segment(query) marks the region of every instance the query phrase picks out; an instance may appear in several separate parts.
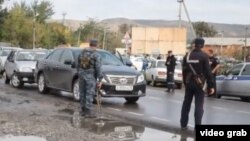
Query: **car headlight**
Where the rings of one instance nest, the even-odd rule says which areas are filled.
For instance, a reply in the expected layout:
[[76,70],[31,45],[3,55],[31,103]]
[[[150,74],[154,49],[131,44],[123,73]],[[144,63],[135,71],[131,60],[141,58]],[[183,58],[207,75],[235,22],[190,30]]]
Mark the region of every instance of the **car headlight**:
[[104,77],[101,81],[103,83],[108,83]]
[[144,80],[144,75],[142,74],[138,77],[137,82],[138,83],[140,83],[144,81],[145,79]]
[[32,68],[28,67],[22,67],[24,68],[20,68],[19,71],[22,72],[32,72]]

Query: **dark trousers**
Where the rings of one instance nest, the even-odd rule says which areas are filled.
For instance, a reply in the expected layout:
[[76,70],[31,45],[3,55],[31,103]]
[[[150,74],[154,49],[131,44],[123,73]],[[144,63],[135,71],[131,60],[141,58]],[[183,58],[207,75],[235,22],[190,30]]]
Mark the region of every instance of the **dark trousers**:
[[171,73],[167,72],[167,78],[166,82],[168,90],[173,89],[174,91],[175,86],[174,77],[174,73],[173,72]]
[[195,82],[190,82],[190,84],[187,84],[185,88],[185,95],[182,107],[181,114],[181,118],[180,123],[181,121],[181,127],[186,127],[188,123],[189,118],[189,114],[193,97],[194,95],[195,99],[195,111],[194,115],[195,119],[195,125],[200,125],[202,123],[202,119],[204,111],[203,107],[204,103],[204,95],[205,95],[202,89],[197,86],[196,84],[191,84]]

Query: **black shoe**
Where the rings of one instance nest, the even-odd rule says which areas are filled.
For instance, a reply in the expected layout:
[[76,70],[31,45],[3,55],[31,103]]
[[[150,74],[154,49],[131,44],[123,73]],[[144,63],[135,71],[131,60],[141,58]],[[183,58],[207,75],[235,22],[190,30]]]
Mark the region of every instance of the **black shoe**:
[[184,131],[188,130],[188,127],[181,127],[181,130]]

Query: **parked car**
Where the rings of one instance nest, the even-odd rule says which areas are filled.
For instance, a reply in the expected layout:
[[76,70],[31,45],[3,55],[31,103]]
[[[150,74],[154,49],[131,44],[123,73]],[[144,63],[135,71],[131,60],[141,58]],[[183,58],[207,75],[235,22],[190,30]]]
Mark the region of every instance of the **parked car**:
[[[158,82],[159,83],[166,83],[167,71],[167,69],[165,65],[165,60],[154,60],[156,61],[152,61],[152,63],[148,70],[146,72],[146,80],[148,84],[152,83],[153,86],[156,86]],[[177,86],[177,88],[181,89],[182,87],[183,80],[182,77],[182,67],[180,62],[178,60],[177,63],[175,70],[174,77],[175,83]]]
[[[49,89],[54,89],[72,92],[75,100],[79,100],[80,98],[79,92],[78,75],[76,67],[78,63],[78,57],[80,54],[82,49],[78,48],[57,48],[52,52],[43,60],[39,61],[36,68],[36,81],[38,84],[38,91],[41,93],[47,93]],[[142,74],[133,69],[129,67],[124,65],[117,57],[109,52],[102,50],[97,50],[102,59],[102,69],[104,77],[102,81],[103,84],[100,92],[103,97],[124,97],[128,103],[132,103],[136,102],[141,96],[145,96],[146,88],[146,83]]]
[[3,79],[4,77],[4,81],[7,85],[10,81],[12,85],[12,86],[18,88],[22,87],[24,83],[34,83],[34,72],[37,61],[38,60],[42,59],[46,56],[47,52],[46,50],[22,50],[18,51],[11,51],[5,63],[4,68]]
[[21,48],[15,47],[0,47],[0,75],[2,75],[4,70],[4,65],[6,61],[7,57],[10,53],[12,50],[21,50]]
[[242,63],[235,65],[230,69],[223,74],[225,75],[221,75],[216,77],[217,89],[217,97],[219,98],[222,96],[228,96],[239,97],[243,100],[249,100],[250,98],[250,89],[249,85],[250,81],[250,63]]

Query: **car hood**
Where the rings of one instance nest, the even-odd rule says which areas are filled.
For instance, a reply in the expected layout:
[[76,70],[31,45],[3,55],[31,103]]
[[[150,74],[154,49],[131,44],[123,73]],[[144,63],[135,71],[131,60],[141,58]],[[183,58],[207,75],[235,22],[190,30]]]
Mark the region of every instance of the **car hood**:
[[20,68],[26,68],[24,67],[35,69],[37,61],[16,61],[17,66]]
[[102,71],[104,74],[105,75],[139,75],[140,73],[132,68],[131,68],[127,66],[113,66],[103,65],[102,67]]

